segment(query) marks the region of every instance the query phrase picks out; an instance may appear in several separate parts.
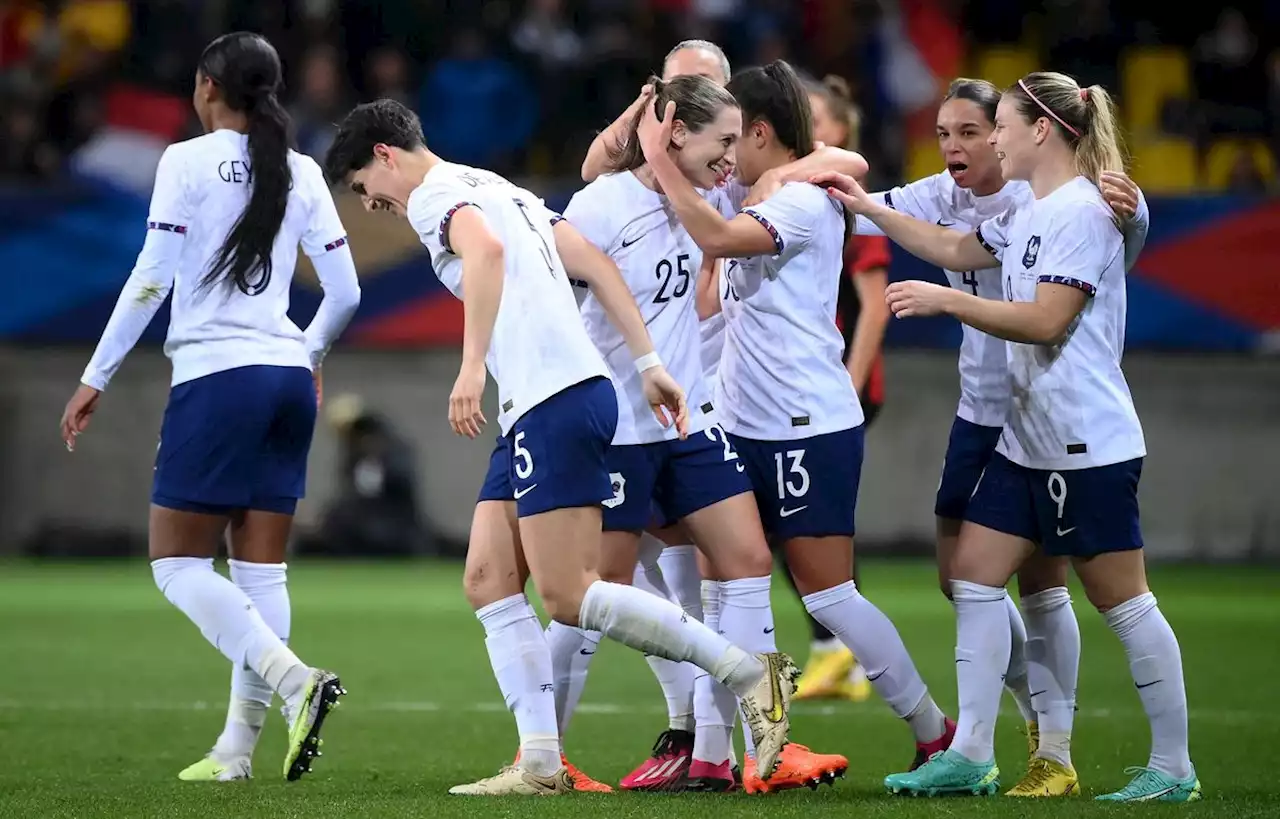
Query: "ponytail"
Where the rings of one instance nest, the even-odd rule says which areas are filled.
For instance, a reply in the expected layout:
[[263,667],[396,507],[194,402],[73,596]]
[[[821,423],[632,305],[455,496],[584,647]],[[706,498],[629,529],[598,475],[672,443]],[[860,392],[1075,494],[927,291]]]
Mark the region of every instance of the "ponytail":
[[1118,124],[1116,107],[1112,98],[1102,86],[1094,85],[1080,90],[1085,108],[1085,128],[1075,150],[1078,172],[1097,185],[1103,171],[1125,171],[1126,165],[1125,148]]
[[1082,89],[1072,77],[1056,72],[1035,72],[1021,79],[1006,92],[1016,100],[1019,112],[1028,123],[1047,116],[1074,153],[1077,172],[1097,185],[1103,171],[1125,171],[1126,159],[1115,104],[1104,88],[1098,84]]

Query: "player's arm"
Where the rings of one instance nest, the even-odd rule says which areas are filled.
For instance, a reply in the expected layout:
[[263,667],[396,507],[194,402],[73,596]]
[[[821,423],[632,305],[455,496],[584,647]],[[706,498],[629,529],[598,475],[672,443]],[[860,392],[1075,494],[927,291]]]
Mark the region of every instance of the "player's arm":
[[700,321],[705,320],[721,312],[721,303],[719,294],[720,276],[722,261],[711,256],[704,255],[696,283],[695,302],[698,317]]
[[553,226],[556,248],[569,275],[586,282],[611,322],[621,335],[633,357],[637,359],[654,352],[654,346],[634,297],[613,260],[588,240],[566,219],[559,219]]
[[951,270],[974,270],[998,267],[999,263],[996,252],[980,232],[966,234],[920,220],[901,212],[866,193],[856,181],[846,175],[825,173],[814,177],[813,182],[825,186],[828,192],[856,214],[865,215],[880,228],[884,235],[912,254],[932,264]]
[[468,204],[460,207],[447,216],[440,232],[442,244],[461,259],[464,320],[462,365],[450,399],[449,419],[454,431],[472,438],[478,437],[485,420],[479,407],[486,378],[485,359],[489,349],[502,295],[505,266],[505,248],[478,207]]
[[856,388],[860,391],[865,388],[873,365],[881,351],[890,313],[884,296],[888,285],[887,250],[883,259],[877,259],[870,265],[853,273],[853,283],[858,292],[859,304],[859,313],[846,366]]
[[[870,193],[870,198],[916,219],[936,224],[942,219],[942,213],[939,204],[939,197],[936,192],[939,179],[944,174],[936,174],[905,185],[896,187],[890,190]],[[865,215],[857,214],[855,218],[854,234],[870,236],[884,236],[883,230]]]
[[886,299],[890,310],[899,318],[945,314],[985,333],[1008,341],[1031,344],[1054,345],[1064,341],[1069,328],[1088,300],[1089,294],[1078,286],[1046,282],[1043,278],[1036,288],[1035,300],[1030,302],[1001,301],[979,297],[973,294],[927,282],[913,281],[892,283],[886,291]]
[[788,182],[806,182],[815,175],[826,172],[840,173],[856,178],[862,178],[870,168],[864,157],[857,153],[833,146],[822,146],[803,157],[785,165],[764,172],[751,190],[743,205],[750,206],[765,200]]
[[1145,198],[1140,189],[1124,172],[1102,172],[1099,182],[1099,191],[1117,218],[1124,236],[1125,258],[1125,269],[1129,270],[1133,268],[1145,244],[1150,225],[1150,214]]
[[584,182],[590,183],[604,173],[608,162],[608,148],[626,137],[631,123],[646,101],[652,98],[652,86],[645,85],[636,100],[613,122],[597,135],[590,145],[581,168],[581,176]]
[[314,371],[319,369],[329,349],[350,322],[360,303],[361,292],[348,239],[332,198],[317,169],[317,175],[314,179],[315,197],[310,225],[301,242],[304,251],[311,261],[323,291],[323,297],[315,315],[304,331],[304,341]]

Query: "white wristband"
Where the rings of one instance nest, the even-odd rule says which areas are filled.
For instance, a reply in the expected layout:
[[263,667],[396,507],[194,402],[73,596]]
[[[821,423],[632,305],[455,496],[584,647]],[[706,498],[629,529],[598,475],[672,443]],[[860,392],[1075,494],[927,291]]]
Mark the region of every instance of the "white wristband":
[[658,353],[654,351],[635,359],[635,364],[637,371],[642,374],[646,371],[653,368],[663,366],[663,363]]

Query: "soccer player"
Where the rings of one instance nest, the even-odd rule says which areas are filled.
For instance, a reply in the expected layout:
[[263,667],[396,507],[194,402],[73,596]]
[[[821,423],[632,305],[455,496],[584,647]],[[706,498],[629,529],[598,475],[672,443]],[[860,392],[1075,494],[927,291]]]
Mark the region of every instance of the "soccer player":
[[[1186,698],[1178,642],[1146,582],[1136,493],[1146,448],[1121,365],[1126,314],[1124,238],[1098,188],[1103,172],[1123,169],[1123,158],[1112,101],[1102,86],[1081,87],[1066,75],[1040,71],[1027,75],[1000,98],[992,138],[1004,178],[1029,181],[1034,201],[984,222],[972,233],[961,233],[908,217],[863,192],[851,179],[838,180],[840,200],[869,217],[905,249],[950,270],[1002,269],[1004,300],[986,299],[960,290],[915,281],[891,285],[886,298],[898,317],[946,314],[1006,341],[1014,400],[997,446],[968,505],[951,565],[952,595],[957,611],[957,673],[961,711],[956,737],[950,748],[913,772],[887,777],[885,786],[894,793],[993,793],[999,784],[993,749],[994,725],[1011,646],[1005,584],[1032,553],[1069,557],[1091,600],[1123,643],[1134,681],[1151,724],[1152,750],[1147,765],[1121,790],[1098,798],[1110,801],[1192,801],[1202,794],[1188,752]],[[1047,776],[1042,795],[1056,795]],[[1046,649],[1052,653],[1056,635],[1048,634]],[[1071,704],[1074,690],[1058,693]],[[1069,768],[1046,759],[1046,767]]]
[[[1008,794],[1017,796],[1070,791],[1076,784],[1068,747],[1080,651],[1079,630],[1066,586],[1067,560],[1037,555],[1023,564],[1018,573],[1023,612],[1006,596],[1012,638],[1010,662],[1004,682],[1026,724],[1031,760],[1027,774]],[[947,171],[872,196],[917,219],[971,232],[984,221],[1035,201],[1031,188],[1024,180],[1005,180],[994,148],[989,143],[1001,92],[985,80],[954,79],[938,112],[937,132]],[[936,500],[939,578],[944,594],[950,599],[951,563],[965,510],[998,442],[1012,400],[1005,341],[964,324],[959,362],[961,397],[952,429]],[[1125,233],[1126,269],[1131,268],[1144,245],[1149,219],[1141,193],[1120,170],[1103,172],[1099,188],[1121,222]],[[950,286],[984,298],[1003,299],[1000,277],[992,273],[944,271]],[[858,216],[858,233],[879,236],[882,230],[864,216]],[[1054,644],[1052,655],[1040,650],[1029,658],[1025,648],[1029,639],[1038,645]]]
[[560,253],[574,237],[581,242],[570,268],[576,278],[584,278],[623,335],[649,405],[659,423],[673,423],[682,434],[688,420],[684,395],[653,348],[640,314],[615,265],[562,220],[552,231],[553,216],[536,196],[487,171],[444,162],[426,148],[417,116],[397,102],[382,100],[355,108],[344,120],[325,160],[330,179],[345,179],[372,210],[388,210],[407,218],[431,252],[436,275],[464,303],[463,363],[450,400],[449,421],[456,432],[475,438],[486,420],[479,409],[488,366],[498,384],[500,437],[474,515],[465,576],[466,592],[486,632],[491,662],[505,700],[515,715],[521,741],[519,762],[493,776],[450,791],[466,795],[548,795],[572,791],[573,784],[561,759],[550,655],[544,633],[523,591],[530,575],[552,620],[597,631],[636,649],[702,666],[741,697],[743,718],[761,750],[761,765],[772,771],[786,738],[789,701],[797,671],[784,654],[749,654],[685,615],[675,604],[625,585],[602,581],[595,570],[601,539],[601,503],[614,496],[604,457],[617,425],[618,407],[605,363],[586,334]]
[[[202,53],[195,79],[194,105],[206,135],[168,147],[158,165],[144,246],[61,423],[68,450],[86,429],[102,392],[167,295],[173,291],[172,313],[165,349],[173,364],[172,387],[161,430],[150,509],[149,552],[156,585],[232,663],[232,693],[225,728],[208,756],[179,773],[183,780],[222,781],[250,778],[252,755],[274,693],[282,697],[290,734],[283,774],[292,781],[310,770],[324,719],[345,692],[335,674],[307,666],[287,646],[291,621],[284,555],[296,504],[304,494],[307,459],[316,416],[321,359],[359,306],[359,289],[347,239],[324,178],[313,160],[288,148],[289,119],[276,96],[282,79],[279,56],[269,42],[256,34],[232,33],[212,41]],[[312,260],[325,295],[307,330],[301,332],[286,315],[299,243]],[[230,582],[212,568],[225,531],[229,535]]]
[[[782,545],[807,610],[839,637],[866,663],[873,686],[915,733],[918,755],[945,748],[953,727],[932,700],[893,624],[858,591],[851,578],[855,507],[862,452],[862,410],[841,357],[842,345],[834,314],[846,228],[843,210],[819,189],[806,183],[789,183],[765,201],[727,220],[695,190],[666,152],[673,135],[673,107],[669,102],[661,120],[647,109],[639,134],[644,155],[677,215],[705,254],[726,260],[717,304],[708,305],[703,315],[723,309],[727,334],[719,374],[722,423],[751,480],[766,531]],[[805,89],[789,64],[778,61],[734,76],[728,87],[741,107],[744,130],[736,148],[737,176],[745,186],[813,151],[812,119]]]

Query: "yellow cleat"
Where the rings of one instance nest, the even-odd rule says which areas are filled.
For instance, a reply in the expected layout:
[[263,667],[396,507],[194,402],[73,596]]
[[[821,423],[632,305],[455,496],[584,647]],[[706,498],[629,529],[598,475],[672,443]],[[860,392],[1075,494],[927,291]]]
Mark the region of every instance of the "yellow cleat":
[[1073,767],[1065,766],[1055,761],[1037,756],[1031,760],[1026,775],[1012,788],[1006,792],[1005,796],[1037,798],[1071,796],[1080,794],[1078,776]]
[[1039,746],[1039,734],[1038,723],[1034,721],[1029,721],[1025,723],[1028,746],[1029,760],[1034,761],[1037,757]]
[[846,647],[825,651],[812,651],[801,674],[795,700],[814,699],[842,698],[842,691],[856,662],[854,655]]
[[251,765],[249,757],[238,757],[226,760],[218,760],[211,756],[207,756],[199,761],[189,766],[178,774],[178,778],[183,781],[196,782],[225,782],[251,779]]
[[860,664],[855,663],[854,667],[845,682],[840,685],[837,692],[839,698],[855,702],[864,702],[870,699],[873,692],[872,686]]
[[502,768],[497,775],[482,779],[474,783],[455,786],[448,791],[451,795],[474,796],[553,796],[575,792],[575,783],[564,766],[553,775],[545,777],[533,774],[514,765]]

